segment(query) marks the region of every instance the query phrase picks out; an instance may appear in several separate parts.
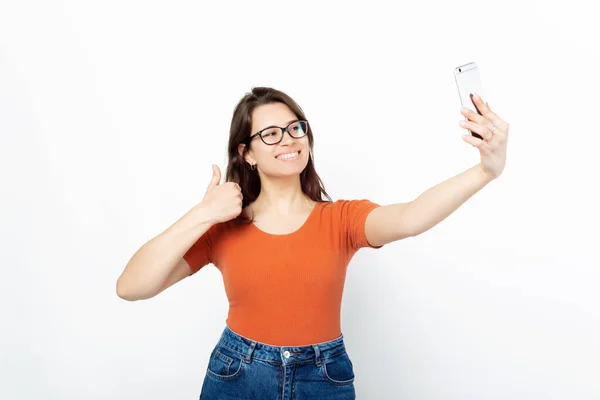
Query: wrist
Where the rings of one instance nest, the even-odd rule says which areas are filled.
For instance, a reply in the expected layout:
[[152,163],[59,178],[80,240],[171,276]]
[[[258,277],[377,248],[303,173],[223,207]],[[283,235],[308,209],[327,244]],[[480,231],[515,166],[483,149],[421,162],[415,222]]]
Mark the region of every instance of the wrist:
[[202,203],[199,203],[190,210],[190,213],[193,217],[193,219],[197,225],[209,225],[209,226],[214,224],[214,220],[212,219],[210,211],[206,205]]
[[480,162],[476,167],[476,168],[479,172],[481,176],[486,183],[491,181],[495,179],[496,178],[489,173],[488,172],[487,173]]

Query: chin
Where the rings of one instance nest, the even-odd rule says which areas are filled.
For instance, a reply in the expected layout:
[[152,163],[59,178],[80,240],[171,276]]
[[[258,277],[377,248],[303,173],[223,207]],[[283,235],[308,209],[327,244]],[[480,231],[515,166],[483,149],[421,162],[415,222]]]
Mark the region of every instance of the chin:
[[276,174],[280,175],[281,176],[287,176],[298,175],[303,172],[305,168],[306,168],[308,163],[307,161],[303,163],[299,160],[293,165],[286,165],[282,166],[280,165],[276,167]]

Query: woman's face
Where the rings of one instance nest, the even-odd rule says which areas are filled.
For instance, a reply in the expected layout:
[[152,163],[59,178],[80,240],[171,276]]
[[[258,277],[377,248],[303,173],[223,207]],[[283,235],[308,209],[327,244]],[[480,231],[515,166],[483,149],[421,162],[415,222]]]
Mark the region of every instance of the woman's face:
[[[279,176],[298,175],[303,171],[308,162],[310,149],[307,135],[300,138],[294,138],[289,135],[288,132],[284,132],[283,138],[278,144],[270,145],[265,144],[258,135],[253,138],[251,142],[250,149],[245,156],[246,162],[256,166],[256,169],[269,176]],[[252,116],[252,127],[250,136],[265,128],[272,126],[276,126],[284,128],[292,121],[298,120],[298,118],[287,105],[278,102],[260,106],[254,109]],[[285,159],[277,158],[277,156],[289,153],[293,153],[297,151],[300,152],[295,157]],[[243,151],[244,145],[240,145],[239,152]]]

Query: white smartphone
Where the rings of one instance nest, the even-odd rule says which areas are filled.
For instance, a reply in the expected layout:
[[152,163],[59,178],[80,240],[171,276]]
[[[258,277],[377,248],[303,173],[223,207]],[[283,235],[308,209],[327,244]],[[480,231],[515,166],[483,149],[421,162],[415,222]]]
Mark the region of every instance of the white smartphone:
[[[471,96],[476,93],[485,101],[486,99],[481,82],[481,80],[478,66],[473,62],[456,67],[454,70],[454,75],[460,99],[462,106],[466,107],[476,112],[481,115],[474,103]],[[472,136],[483,139],[480,135],[469,130]]]

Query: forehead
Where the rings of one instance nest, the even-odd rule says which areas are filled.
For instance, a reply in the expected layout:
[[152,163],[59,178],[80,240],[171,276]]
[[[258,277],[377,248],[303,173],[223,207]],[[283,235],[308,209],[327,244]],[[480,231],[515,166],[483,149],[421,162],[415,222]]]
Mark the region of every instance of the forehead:
[[274,125],[284,127],[292,120],[296,120],[297,116],[293,112],[287,105],[278,102],[259,106],[254,109],[252,115],[252,132],[255,132],[269,126]]

